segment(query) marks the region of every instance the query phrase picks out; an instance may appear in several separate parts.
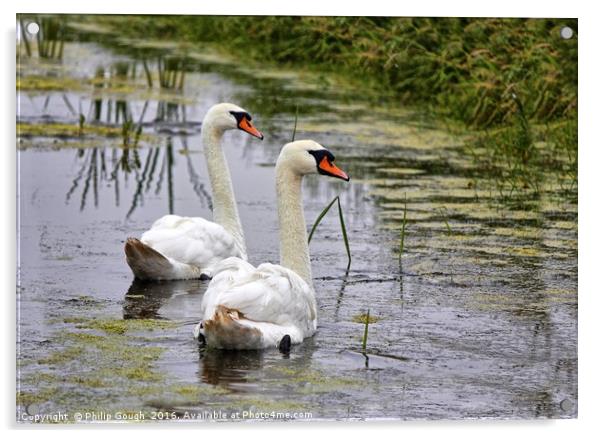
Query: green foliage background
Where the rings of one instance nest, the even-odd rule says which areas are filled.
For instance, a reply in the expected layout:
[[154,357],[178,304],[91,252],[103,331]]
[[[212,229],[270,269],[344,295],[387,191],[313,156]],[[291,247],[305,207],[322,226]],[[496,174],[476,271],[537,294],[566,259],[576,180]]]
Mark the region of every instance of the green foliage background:
[[[518,111],[511,94],[515,94],[522,102],[527,119],[540,122],[576,117],[577,103],[577,19],[433,18],[333,17],[257,17],[169,16],[125,17],[129,31],[140,34],[204,43],[218,44],[241,56],[276,63],[335,72],[391,95],[405,103],[416,105],[431,105],[445,115],[462,121],[472,127],[483,128],[511,122]],[[570,26],[576,33],[568,40],[560,37],[560,28]]]

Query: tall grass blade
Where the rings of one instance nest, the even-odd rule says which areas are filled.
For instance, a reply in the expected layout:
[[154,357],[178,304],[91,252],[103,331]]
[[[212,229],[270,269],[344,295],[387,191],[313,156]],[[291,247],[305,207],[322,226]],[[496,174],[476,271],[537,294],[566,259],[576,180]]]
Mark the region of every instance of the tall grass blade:
[[348,262],[346,270],[348,271],[350,267],[351,263],[351,256],[349,243],[344,219],[341,205],[340,200],[340,199],[337,195],[337,198],[339,217],[342,232],[346,250],[348,258]]
[[308,244],[310,243],[313,235],[317,227],[327,213],[336,201],[338,206],[339,219],[344,242],[348,259],[346,270],[348,271],[350,267],[351,263],[351,258],[350,247],[343,214],[339,196],[336,196],[322,211],[318,216],[312,227],[308,237]]
[[295,140],[296,132],[297,128],[298,116],[298,111],[299,107],[297,104],[296,108],[295,117],[294,128],[291,142],[294,142]]
[[366,350],[368,334],[368,329],[370,318],[370,309],[368,309],[366,316],[362,344],[362,349],[365,353]]
[[327,207],[324,208],[317,218],[313,225],[308,237],[308,244],[310,243],[313,235],[318,225],[329,210],[338,198],[338,196],[337,196],[329,203]]
[[400,263],[401,261],[402,256],[404,249],[405,237],[405,233],[407,221],[406,222],[407,216],[407,196],[408,195],[404,194],[404,211],[401,231],[400,234],[399,260]]

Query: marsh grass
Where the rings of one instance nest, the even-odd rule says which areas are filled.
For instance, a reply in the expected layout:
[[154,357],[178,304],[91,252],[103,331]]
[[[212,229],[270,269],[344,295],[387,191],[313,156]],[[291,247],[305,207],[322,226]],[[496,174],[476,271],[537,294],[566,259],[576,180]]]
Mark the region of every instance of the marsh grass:
[[510,125],[475,133],[465,144],[466,152],[472,156],[474,161],[479,167],[478,173],[490,186],[497,195],[497,200],[509,205],[524,206],[527,201],[542,195],[542,184],[551,177],[557,180],[565,195],[573,196],[577,187],[577,120],[576,115],[559,122],[540,124],[534,124],[530,121],[518,96],[510,96],[517,110]]
[[295,113],[295,117],[293,130],[291,142],[294,142],[295,140],[297,130],[298,116],[299,111],[299,107],[300,106],[296,105]]
[[336,196],[322,211],[318,216],[315,221],[310,231],[308,238],[308,244],[310,243],[313,235],[319,224],[336,201],[337,203],[339,220],[348,260],[346,271],[349,271],[351,263],[352,258],[351,257],[350,247],[345,223],[339,196]]
[[[539,161],[533,126],[577,121],[578,23],[576,19],[357,17],[259,17],[157,16],[150,20],[145,16],[129,20],[126,32],[179,39],[205,46],[216,45],[236,55],[287,67],[298,66],[323,74],[329,74],[336,81],[363,88],[362,98],[404,106],[420,103],[420,107],[449,120],[450,129],[464,131],[468,128],[473,130],[476,146],[485,150],[494,188],[502,202],[512,202],[541,191],[542,171],[532,164]],[[567,166],[560,178],[568,191],[576,188],[576,173]],[[108,26],[123,27],[119,17],[104,17]],[[565,140],[576,146],[576,132],[567,127]],[[559,32],[566,25],[575,32],[571,39],[563,39]],[[551,144],[555,140],[540,130],[538,140]],[[483,158],[475,156],[477,167]],[[223,35],[233,36],[224,40]]]
[[368,309],[366,315],[364,326],[364,330],[362,342],[362,349],[365,353],[366,350],[368,337],[368,330],[370,322],[370,309]]
[[86,119],[84,115],[80,113],[79,115],[78,124],[78,135],[79,137],[83,136],[84,132],[84,127],[85,121]]
[[[474,127],[486,127],[506,123],[517,110],[507,98],[513,93],[523,96],[526,116],[538,121],[546,121],[565,117],[576,110],[577,88],[576,84],[578,24],[576,19],[457,18],[337,17],[266,17],[156,16],[151,19],[147,17],[128,17],[126,32],[184,40],[199,44],[216,44],[248,58],[284,65],[300,65],[321,71],[334,72],[349,79],[390,94],[405,104],[418,101],[431,105],[439,112],[463,121]],[[573,39],[560,38],[560,28],[570,26],[574,31]],[[123,17],[105,17],[109,25],[123,26]]]
[[402,225],[400,233],[400,240],[398,260],[399,264],[401,265],[402,256],[404,251],[405,240],[405,236],[407,221],[407,196],[408,195],[404,194],[404,209],[403,216]]

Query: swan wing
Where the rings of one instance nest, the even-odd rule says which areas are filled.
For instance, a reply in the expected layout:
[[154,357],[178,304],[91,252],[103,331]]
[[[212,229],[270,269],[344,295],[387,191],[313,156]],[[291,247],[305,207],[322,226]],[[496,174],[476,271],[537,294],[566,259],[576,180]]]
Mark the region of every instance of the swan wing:
[[184,217],[173,215],[166,215],[156,221],[150,229],[142,235],[141,241],[162,254],[179,262],[205,268],[211,267],[219,261],[229,257],[241,257],[242,255],[233,236],[220,225],[199,217]]
[[278,265],[266,263],[254,268],[243,260],[237,261],[225,260],[216,267],[216,271],[203,300],[203,310],[204,320],[212,317],[218,305],[237,310],[243,314],[244,318],[257,322],[268,323],[284,326],[294,326],[299,328],[306,337],[314,333],[316,328],[316,304],[313,291],[301,277],[291,270]]

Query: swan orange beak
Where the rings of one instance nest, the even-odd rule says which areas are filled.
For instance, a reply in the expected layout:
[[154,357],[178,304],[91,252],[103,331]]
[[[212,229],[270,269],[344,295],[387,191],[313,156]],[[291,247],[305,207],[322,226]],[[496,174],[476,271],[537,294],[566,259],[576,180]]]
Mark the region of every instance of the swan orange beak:
[[331,162],[330,162],[325,155],[320,162],[318,166],[321,171],[325,174],[334,177],[342,179],[349,182],[349,177],[346,173]]
[[250,121],[245,117],[242,117],[238,125],[239,129],[240,129],[262,140],[263,140],[264,137],[262,133],[254,127]]

